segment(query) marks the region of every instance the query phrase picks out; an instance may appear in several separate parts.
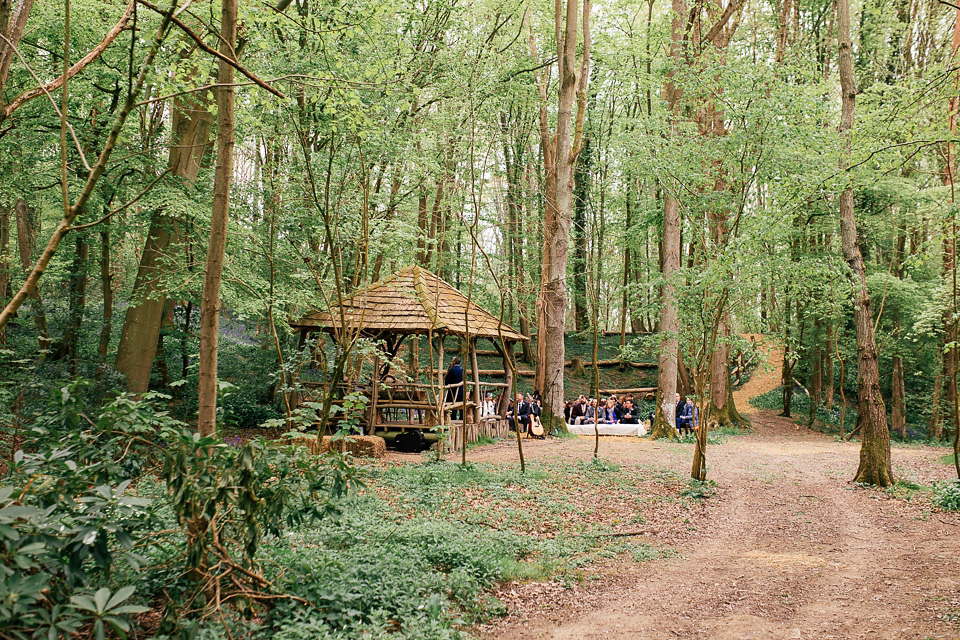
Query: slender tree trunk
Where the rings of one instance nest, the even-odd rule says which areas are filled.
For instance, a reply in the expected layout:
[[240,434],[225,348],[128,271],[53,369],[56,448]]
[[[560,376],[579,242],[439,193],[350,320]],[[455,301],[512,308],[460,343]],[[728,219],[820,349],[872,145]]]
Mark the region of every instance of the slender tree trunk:
[[[10,251],[10,209],[4,208],[0,210],[0,306],[5,306],[9,295],[11,254]],[[5,327],[0,328],[0,345],[6,345],[6,334]]]
[[[954,316],[955,310],[948,307],[943,310],[942,319],[945,350],[942,355],[943,364],[942,385],[945,392],[946,417],[951,426],[958,424],[957,354],[956,343],[958,337],[957,322]],[[956,239],[954,218],[952,218],[949,226],[942,235],[943,250],[942,273],[944,282],[949,285],[956,268]],[[952,151],[952,143],[948,141],[945,146],[945,159],[943,175],[943,181],[949,190],[949,203],[952,208],[955,201],[955,160]],[[948,125],[951,136],[955,133],[957,112],[960,107],[960,74],[954,72],[954,90],[948,103]],[[951,62],[955,64],[960,46],[960,8],[955,13]],[[950,298],[957,296],[955,289]]]
[[[858,417],[862,440],[859,466],[854,481],[886,487],[892,485],[894,480],[891,466],[889,433],[879,381],[878,356],[874,334],[872,313],[863,260],[857,241],[857,231],[854,213],[854,195],[852,187],[848,187],[840,194],[840,222],[843,256],[850,268],[854,292],[854,317],[858,364]],[[851,130],[854,124],[856,90],[853,74],[849,0],[837,0],[838,49],[838,62],[842,96],[842,111],[839,129],[843,138],[844,148],[841,160],[841,170],[849,168],[852,146]]]
[[931,407],[931,414],[929,419],[927,432],[928,438],[935,441],[939,441],[942,437],[942,426],[940,418],[940,410],[942,390],[942,367],[939,367],[934,381],[933,396]]
[[78,351],[79,334],[81,330],[86,301],[87,267],[89,252],[89,244],[86,237],[83,233],[77,233],[75,240],[75,251],[69,284],[69,314],[67,328],[57,350],[59,356],[68,358],[71,376],[76,376],[79,356]]
[[835,351],[834,336],[834,320],[831,318],[826,321],[825,345],[823,356],[823,372],[824,406],[827,411],[832,411],[834,399],[835,384],[834,379],[834,355]]
[[795,362],[790,344],[790,337],[792,322],[791,318],[792,300],[789,291],[786,295],[785,313],[784,318],[785,343],[781,371],[781,387],[783,410],[780,416],[791,418],[791,410],[793,386],[793,379],[792,375],[794,363]]
[[[517,266],[517,272],[518,292],[521,294],[517,301],[519,322],[521,333],[526,336],[531,336],[531,328],[525,292],[525,263],[523,259],[524,253],[524,236],[523,232],[524,224],[523,209],[519,209],[517,219],[517,248],[515,256],[519,259]],[[532,220],[535,209],[535,199],[533,194],[537,193],[536,173],[532,163],[527,163],[526,168],[526,176],[528,184],[528,205],[526,209]],[[531,341],[522,341],[521,346],[521,361],[527,364],[532,364],[535,358]],[[537,341],[538,345],[540,338],[538,335]]]
[[747,422],[738,412],[733,399],[733,388],[730,371],[730,346],[729,341],[731,333],[730,327],[731,319],[729,311],[723,311],[718,330],[717,346],[713,358],[710,379],[710,398],[709,415],[718,426],[737,426]]
[[110,246],[111,238],[109,221],[100,231],[101,248],[100,255],[100,269],[101,291],[103,302],[102,324],[98,346],[98,362],[101,366],[106,362],[112,330],[113,302],[113,295]]
[[591,140],[587,138],[578,161],[575,178],[574,215],[572,230],[574,239],[573,280],[574,313],[575,329],[578,333],[586,330],[589,325],[587,305],[587,283],[586,264],[587,242],[586,228],[587,210],[592,180],[592,160],[593,150]]
[[[906,403],[903,359],[899,352],[893,356],[893,366],[891,386],[891,426],[893,430],[900,434],[902,439],[906,439]],[[906,233],[905,226],[901,222],[896,225],[896,230],[894,238],[894,261],[893,276],[902,280],[906,243]],[[900,306],[896,305],[893,315],[894,333],[899,338],[902,323]],[[894,347],[899,349],[899,344]]]
[[[202,303],[198,384],[198,432],[203,436],[216,434],[217,378],[217,355],[220,300],[219,296],[227,232],[231,186],[234,160],[234,106],[233,67],[222,60],[218,63],[217,114],[217,156],[214,181],[212,218],[206,259]],[[237,31],[237,0],[222,0],[220,53],[227,57],[234,56]]]
[[622,290],[621,308],[620,339],[621,348],[626,345],[626,332],[629,297],[631,254],[629,234],[629,230],[632,225],[633,175],[628,169],[625,178],[626,183],[625,204],[624,240],[623,257]]

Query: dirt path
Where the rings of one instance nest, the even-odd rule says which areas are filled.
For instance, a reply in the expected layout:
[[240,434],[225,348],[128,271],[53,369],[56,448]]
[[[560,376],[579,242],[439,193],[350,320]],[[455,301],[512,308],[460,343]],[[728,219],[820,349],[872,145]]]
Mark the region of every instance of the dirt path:
[[[502,639],[697,638],[960,638],[960,516],[931,511],[926,496],[909,502],[879,491],[856,488],[849,483],[857,465],[859,447],[803,429],[769,411],[750,409],[743,394],[757,395],[779,385],[779,371],[774,368],[754,377],[735,401],[753,420],[754,432],[708,449],[708,475],[717,482],[717,493],[680,535],[674,528],[643,537],[644,542],[674,546],[681,557],[638,564],[620,558],[598,568],[598,578],[565,590],[554,585],[508,585],[512,614],[482,632],[484,637]],[[629,439],[604,438],[601,446],[604,457],[626,464],[656,464],[687,472],[693,447]],[[924,483],[950,478],[951,467],[935,462],[945,449],[895,448],[893,458],[897,477]],[[526,449],[528,457],[585,456],[593,449],[591,439],[534,444]]]

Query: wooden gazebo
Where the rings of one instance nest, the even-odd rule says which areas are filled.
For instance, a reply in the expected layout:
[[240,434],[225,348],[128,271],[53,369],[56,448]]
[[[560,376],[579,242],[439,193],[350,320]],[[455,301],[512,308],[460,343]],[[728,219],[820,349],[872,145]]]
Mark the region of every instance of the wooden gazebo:
[[[460,291],[434,274],[418,266],[411,266],[351,294],[340,303],[333,302],[330,310],[313,312],[290,324],[300,335],[301,345],[312,332],[357,334],[382,342],[387,356],[392,360],[408,336],[429,336],[435,339],[427,345],[434,353],[433,362],[436,368],[429,372],[429,383],[391,381],[389,363],[382,364],[376,358],[373,366],[378,392],[370,391],[366,419],[366,432],[431,428],[452,423],[446,418],[449,411],[462,410],[463,426],[469,442],[479,435],[481,387],[503,387],[497,413],[504,416],[513,380],[507,354],[512,354],[515,342],[530,340],[483,309]],[[462,400],[447,402],[449,388],[444,385],[443,339],[449,335],[466,340],[470,367],[465,364]],[[482,339],[489,340],[503,359],[505,383],[481,382],[477,359],[477,342]],[[459,429],[453,429],[450,438],[454,449],[460,442]]]

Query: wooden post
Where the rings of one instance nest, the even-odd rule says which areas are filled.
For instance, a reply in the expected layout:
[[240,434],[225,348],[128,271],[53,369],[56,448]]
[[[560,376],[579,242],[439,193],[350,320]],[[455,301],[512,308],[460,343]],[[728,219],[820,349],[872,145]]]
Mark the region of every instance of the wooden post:
[[379,393],[379,386],[380,378],[379,374],[380,364],[379,354],[375,352],[373,359],[373,371],[371,377],[371,395],[369,407],[369,416],[368,423],[369,435],[375,435],[376,428],[378,420],[378,414],[377,405]]
[[480,423],[481,394],[477,353],[478,339],[474,338],[471,343],[470,354],[473,377],[474,402],[475,406],[474,412],[475,414],[475,422]]
[[513,383],[513,373],[508,361],[508,354],[513,350],[513,346],[512,342],[506,342],[506,350],[503,354],[503,363],[506,387],[501,396],[500,406],[498,408],[498,412],[501,418],[506,418],[506,415],[512,395]]
[[[438,346],[437,365],[438,386],[440,394],[438,398],[438,423],[437,427],[442,430],[446,427],[446,413],[444,409],[446,394],[446,389],[444,389],[444,369],[443,365],[444,341],[442,333],[437,339]],[[437,442],[438,452],[438,456],[442,455],[442,438]],[[431,343],[431,349],[435,348]]]

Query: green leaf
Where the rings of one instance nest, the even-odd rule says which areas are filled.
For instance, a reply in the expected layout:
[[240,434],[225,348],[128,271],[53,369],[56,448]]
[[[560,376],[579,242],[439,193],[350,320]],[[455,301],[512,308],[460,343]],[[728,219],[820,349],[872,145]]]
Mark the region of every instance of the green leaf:
[[135,592],[135,587],[129,585],[119,589],[109,600],[104,609],[104,611],[109,611],[131,596]]
[[96,591],[94,596],[94,600],[96,604],[96,610],[101,613],[107,610],[107,604],[110,599],[110,589],[104,587]]

